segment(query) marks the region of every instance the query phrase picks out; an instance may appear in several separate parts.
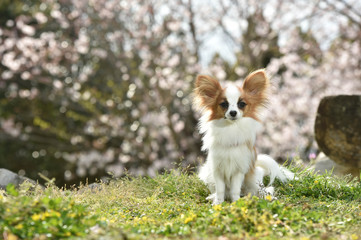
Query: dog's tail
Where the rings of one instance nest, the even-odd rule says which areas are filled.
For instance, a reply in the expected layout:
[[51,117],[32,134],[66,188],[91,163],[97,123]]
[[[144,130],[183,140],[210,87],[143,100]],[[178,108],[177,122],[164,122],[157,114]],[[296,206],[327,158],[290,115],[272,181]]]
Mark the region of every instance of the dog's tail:
[[283,167],[278,164],[274,159],[269,156],[264,154],[261,154],[257,156],[256,166],[260,174],[257,174],[257,180],[260,184],[261,183],[263,182],[263,178],[264,176],[268,176],[270,177],[270,181],[269,185],[270,185],[274,182],[275,178],[277,178],[282,182],[286,182],[286,181],[294,179],[294,173]]

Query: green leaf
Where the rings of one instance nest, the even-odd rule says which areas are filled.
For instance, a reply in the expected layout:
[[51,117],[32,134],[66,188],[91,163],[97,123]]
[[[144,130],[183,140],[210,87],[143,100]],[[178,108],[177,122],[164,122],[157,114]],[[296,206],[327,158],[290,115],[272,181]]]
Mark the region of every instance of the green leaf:
[[9,184],[8,186],[7,184],[6,190],[9,195],[14,196],[15,196],[15,197],[19,195],[19,192],[18,192],[13,184]]

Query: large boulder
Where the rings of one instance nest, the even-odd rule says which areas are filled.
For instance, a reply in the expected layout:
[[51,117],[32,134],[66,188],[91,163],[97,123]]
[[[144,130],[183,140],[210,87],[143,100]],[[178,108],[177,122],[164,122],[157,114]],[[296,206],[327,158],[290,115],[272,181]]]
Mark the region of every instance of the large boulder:
[[328,157],[338,164],[359,169],[361,168],[361,95],[339,95],[337,96],[331,96],[323,98],[320,103],[318,109],[315,124],[315,137],[319,147]]
[[36,182],[30,179],[19,175],[11,171],[6,169],[0,168],[0,189],[6,189],[6,186],[10,184],[12,184],[16,186],[18,186],[24,182],[27,181],[35,185],[36,183]]

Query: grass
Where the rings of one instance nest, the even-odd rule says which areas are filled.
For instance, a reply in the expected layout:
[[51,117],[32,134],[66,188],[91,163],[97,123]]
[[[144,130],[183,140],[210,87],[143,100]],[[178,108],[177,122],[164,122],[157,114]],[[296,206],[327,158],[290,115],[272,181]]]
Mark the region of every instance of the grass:
[[247,196],[234,203],[226,202],[220,205],[213,206],[205,199],[209,193],[206,187],[198,179],[196,175],[180,170],[173,170],[154,178],[140,177],[126,177],[111,181],[107,184],[101,183],[92,188],[85,186],[75,189],[59,189],[51,185],[45,189],[38,188],[32,189],[26,184],[17,189],[12,186],[0,194],[0,232],[5,239],[134,239],[293,239],[361,239],[361,181],[345,177],[339,178],[328,175],[315,175],[309,171],[298,172],[299,180],[294,180],[284,184],[277,182],[273,185],[277,188],[277,200],[268,195],[265,199]]

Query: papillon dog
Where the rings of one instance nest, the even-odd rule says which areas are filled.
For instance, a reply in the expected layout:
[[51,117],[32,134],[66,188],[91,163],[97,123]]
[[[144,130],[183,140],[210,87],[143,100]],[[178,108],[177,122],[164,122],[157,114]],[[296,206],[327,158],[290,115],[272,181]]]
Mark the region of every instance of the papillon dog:
[[200,111],[202,115],[199,122],[199,132],[203,134],[202,143],[203,141],[202,150],[208,152],[205,164],[200,168],[199,177],[208,187],[211,193],[207,199],[212,200],[214,205],[222,203],[226,199],[233,201],[238,200],[241,195],[250,194],[260,196],[265,193],[273,196],[274,189],[270,186],[266,188],[263,185],[263,177],[269,175],[270,177],[270,185],[277,177],[281,182],[294,178],[294,174],[285,168],[278,165],[279,164],[268,155],[257,155],[255,147],[256,136],[261,128],[261,111],[267,106],[270,88],[270,82],[264,70],[262,69],[253,72],[248,75],[241,86],[230,83],[224,87],[213,77],[205,75],[199,75],[196,79],[194,93],[194,107]]

